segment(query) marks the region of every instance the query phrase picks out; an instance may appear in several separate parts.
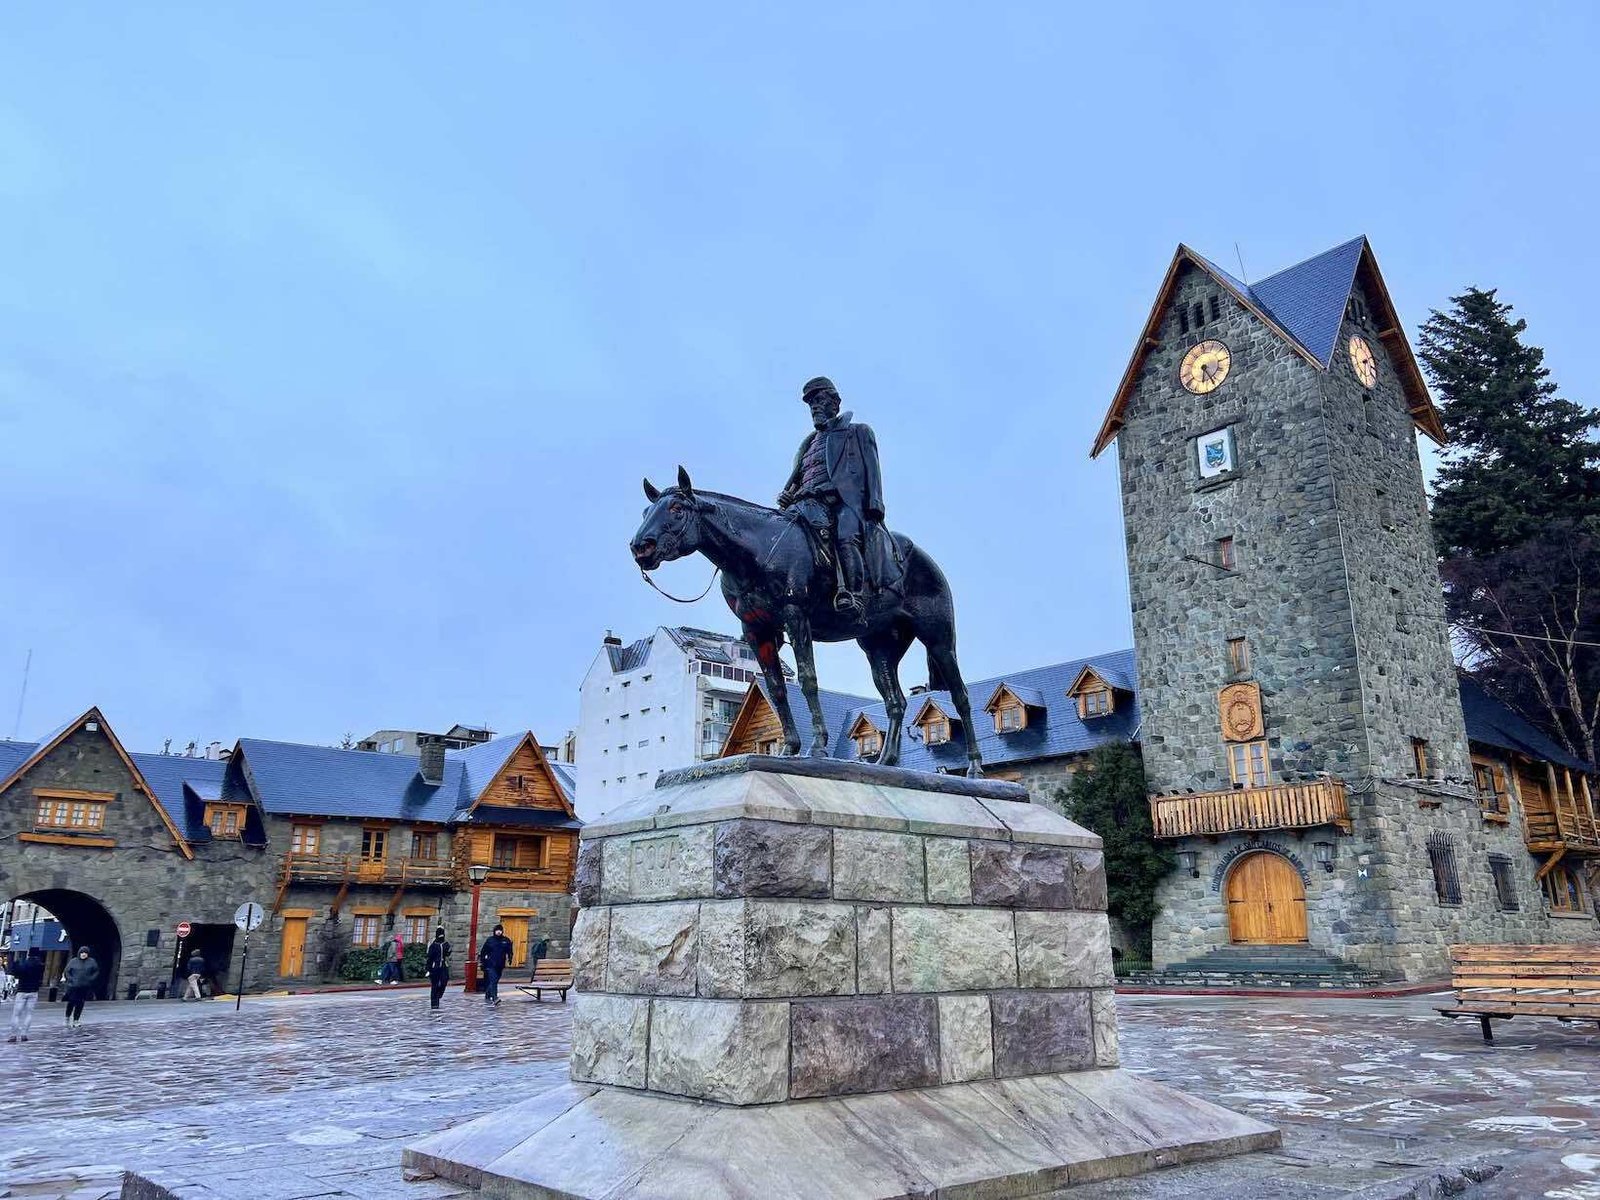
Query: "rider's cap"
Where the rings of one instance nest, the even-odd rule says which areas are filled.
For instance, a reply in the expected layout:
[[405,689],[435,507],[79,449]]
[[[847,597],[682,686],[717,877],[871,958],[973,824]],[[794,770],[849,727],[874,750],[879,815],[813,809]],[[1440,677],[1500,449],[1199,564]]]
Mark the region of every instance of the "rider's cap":
[[826,390],[837,394],[837,389],[829,378],[819,376],[808,381],[802,386],[803,398],[807,403],[814,392]]

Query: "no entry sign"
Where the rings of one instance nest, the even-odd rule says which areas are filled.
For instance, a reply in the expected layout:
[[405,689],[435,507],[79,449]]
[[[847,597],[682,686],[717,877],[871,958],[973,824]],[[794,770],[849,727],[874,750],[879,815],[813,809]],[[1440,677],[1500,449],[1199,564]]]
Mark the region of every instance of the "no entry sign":
[[175,929],[177,938],[187,938],[190,934],[192,930],[191,923],[187,920],[178,922]]

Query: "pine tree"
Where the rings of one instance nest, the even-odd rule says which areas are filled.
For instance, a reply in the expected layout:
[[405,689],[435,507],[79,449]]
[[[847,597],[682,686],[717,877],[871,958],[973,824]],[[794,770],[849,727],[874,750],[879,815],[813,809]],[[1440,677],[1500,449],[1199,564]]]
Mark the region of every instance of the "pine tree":
[[1543,362],[1543,349],[1523,343],[1526,319],[1512,319],[1513,307],[1497,300],[1495,291],[1471,287],[1452,299],[1449,313],[1434,311],[1420,334],[1420,356],[1438,396],[1448,440],[1439,469],[1432,521],[1439,550],[1446,559],[1494,554],[1537,538],[1558,520],[1580,521],[1600,516],[1600,446],[1590,436],[1600,424],[1600,413],[1561,397]]
[[1560,397],[1538,347],[1523,342],[1527,324],[1491,291],[1473,287],[1452,299],[1449,313],[1434,312],[1420,334],[1420,356],[1438,396],[1449,441],[1443,453],[1432,507],[1449,619],[1475,676],[1586,761],[1595,762],[1600,721],[1600,657],[1590,643],[1600,640],[1600,446],[1593,438],[1600,413]]
[[1155,897],[1156,884],[1173,866],[1172,852],[1155,840],[1141,758],[1131,745],[1116,743],[1096,748],[1088,764],[1074,775],[1068,788],[1058,789],[1055,800],[1067,817],[1103,838],[1109,914],[1123,922],[1134,941],[1136,954],[1149,961],[1153,921],[1159,910]]

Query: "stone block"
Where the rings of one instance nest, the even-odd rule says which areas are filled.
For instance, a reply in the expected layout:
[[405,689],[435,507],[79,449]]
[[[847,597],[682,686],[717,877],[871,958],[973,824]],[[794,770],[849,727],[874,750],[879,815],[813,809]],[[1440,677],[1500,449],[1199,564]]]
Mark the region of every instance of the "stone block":
[[646,1086],[650,1001],[644,998],[587,994],[575,995],[572,1022],[571,1076],[574,1080],[639,1088]]
[[1078,1070],[1094,1065],[1094,1043],[1088,991],[1012,991],[991,995],[996,1076],[1003,1077]]
[[852,829],[836,829],[834,833],[833,878],[835,898],[874,901],[923,902],[925,895],[922,838],[916,835]]
[[711,896],[714,827],[708,825],[632,834],[604,839],[601,874],[601,896],[604,903],[615,904]]
[[608,907],[580,909],[572,931],[571,948],[574,988],[581,992],[603,991],[605,986],[611,911]]
[[717,1000],[657,1000],[653,1004],[650,1033],[648,1085],[652,1090],[731,1104],[758,1104],[782,1101],[787,1095],[789,1016],[788,1004]]
[[891,991],[891,910],[885,907],[857,906],[856,911],[857,953],[857,992],[863,994],[876,994]]
[[1072,853],[1072,872],[1075,907],[1081,910],[1104,912],[1108,905],[1107,886],[1103,853],[1096,851],[1079,850]]
[[802,1098],[931,1086],[939,1083],[938,1008],[936,998],[879,996],[836,1000],[799,1001],[792,1004],[789,1097]]
[[1057,846],[972,840],[969,844],[971,855],[973,903],[1037,909],[1070,909],[1074,907],[1072,850]]
[[1113,1068],[1119,1066],[1119,1039],[1117,1014],[1114,991],[1108,988],[1091,991],[1091,1014],[1093,1026],[1094,1065],[1101,1068]]
[[742,900],[703,901],[700,906],[698,935],[697,994],[702,997],[737,998],[746,995],[746,902]]
[[615,993],[690,996],[695,994],[697,976],[699,903],[620,905],[612,909],[605,990]]
[[763,997],[845,995],[856,991],[856,950],[855,907],[840,903],[805,901],[752,900],[746,903],[746,995]]
[[768,897],[827,898],[831,890],[832,834],[827,828],[770,821],[737,820],[716,826],[713,857],[713,893],[719,897]]
[[963,837],[1008,838],[1008,833],[1003,824],[972,797],[886,786],[880,790],[887,801],[906,818],[908,831],[913,833]]
[[906,908],[892,910],[892,986],[896,993],[984,990],[1016,987],[1017,975],[1013,914],[1004,910],[948,908]]
[[1110,986],[1113,981],[1108,922],[1103,913],[1048,911],[1020,911],[1015,914],[1019,985],[1024,988],[1081,988]]
[[990,1001],[988,995],[946,995],[938,997],[940,1060],[940,1078],[945,1084],[993,1077],[994,1067]]
[[577,904],[584,909],[601,904],[603,842],[585,837],[580,843],[575,866],[574,898]]
[[1101,839],[1090,831],[1072,822],[1046,806],[1022,802],[990,799],[985,797],[978,801],[1009,830],[1011,841],[1095,849],[1101,849]]
[[970,904],[972,900],[972,885],[969,848],[966,839],[956,838],[929,837],[924,839],[927,897],[929,903],[948,904]]

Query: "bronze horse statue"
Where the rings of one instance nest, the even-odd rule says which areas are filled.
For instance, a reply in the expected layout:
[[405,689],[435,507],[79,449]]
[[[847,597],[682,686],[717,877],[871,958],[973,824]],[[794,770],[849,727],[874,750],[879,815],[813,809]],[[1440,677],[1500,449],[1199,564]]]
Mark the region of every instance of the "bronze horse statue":
[[968,695],[956,658],[953,598],[948,582],[936,562],[902,534],[892,534],[904,572],[899,590],[885,589],[869,601],[863,613],[841,612],[834,606],[834,565],[819,559],[801,520],[794,515],[723,494],[695,490],[687,472],[680,466],[677,485],[663,490],[644,480],[644,491],[650,505],[629,547],[637,565],[645,572],[698,551],[720,569],[722,592],[762,670],[768,694],[784,731],[784,754],[797,755],[802,745],[789,704],[779,653],[786,637],[793,647],[800,685],[813,719],[812,756],[827,757],[829,736],[819,701],[813,643],[855,640],[869,659],[875,685],[886,707],[888,726],[876,763],[890,767],[898,763],[905,703],[897,668],[914,639],[926,648],[930,690],[948,690],[966,734],[970,778],[982,775]]

